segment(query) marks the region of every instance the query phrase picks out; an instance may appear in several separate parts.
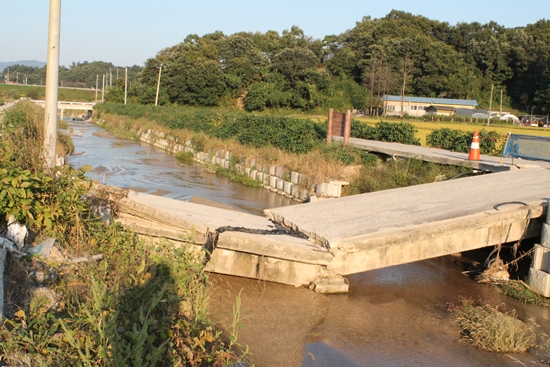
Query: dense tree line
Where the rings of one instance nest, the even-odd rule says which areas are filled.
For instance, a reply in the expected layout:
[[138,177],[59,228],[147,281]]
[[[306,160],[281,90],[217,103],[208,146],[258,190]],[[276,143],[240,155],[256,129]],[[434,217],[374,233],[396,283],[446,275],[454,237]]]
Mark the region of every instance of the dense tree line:
[[[378,110],[383,94],[469,99],[475,99],[481,107],[488,107],[492,85],[494,89],[493,103],[499,103],[502,89],[504,105],[535,113],[550,113],[550,20],[542,20],[524,27],[506,28],[494,22],[450,24],[395,10],[382,18],[365,17],[353,28],[339,35],[328,35],[322,40],[310,38],[297,26],[282,32],[243,32],[227,35],[219,31],[201,36],[194,34],[187,36],[181,43],[165,49],[146,61],[143,68],[136,66],[129,69],[131,87],[128,92],[132,101],[144,104],[155,104],[159,74],[161,78],[158,103],[196,106],[241,105],[248,111],[260,111],[267,108],[292,108],[306,110],[331,107],[340,110],[351,108]],[[86,62],[59,69],[63,85],[94,87],[96,75],[107,74],[117,68],[110,63]],[[106,97],[108,101],[122,102],[124,84],[119,80],[114,82]],[[38,83],[37,78],[44,78],[45,69],[21,67],[20,72],[29,75],[29,83]],[[11,75],[20,68],[11,67]]]
[[[118,78],[123,80],[125,73],[124,67],[118,67],[109,62],[95,61],[93,62],[72,63],[69,67],[60,66],[59,71],[59,77],[60,85],[67,87],[92,88],[96,88],[96,79],[98,79],[98,87],[102,89],[102,83],[103,75],[106,75],[106,84],[111,85],[111,78],[114,85],[118,74]],[[2,82],[8,81],[8,72],[9,70],[9,82],[16,82],[19,84],[44,85],[46,78],[46,66],[42,67],[35,67],[20,65],[13,65],[8,68],[6,67],[2,72],[4,79]],[[130,82],[137,82],[142,67],[135,65],[128,68],[128,77]]]
[[350,108],[380,107],[380,99],[383,94],[408,95],[451,98],[476,99],[481,106],[488,106],[492,84],[495,89],[494,102],[498,104],[502,88],[505,104],[519,109],[550,113],[550,21],[542,20],[528,26],[509,29],[495,23],[460,23],[452,25],[399,11],[392,11],[387,16],[377,19],[365,17],[353,28],[339,35],[330,35],[321,40],[306,36],[301,29],[295,26],[281,34],[277,32],[255,33],[242,32],[229,35],[218,32],[202,36],[190,35],[181,43],[163,50],[146,62],[139,85],[132,93],[140,103],[154,103],[159,67],[163,67],[159,103],[212,106],[240,101],[247,110],[288,107],[309,110],[319,107]]

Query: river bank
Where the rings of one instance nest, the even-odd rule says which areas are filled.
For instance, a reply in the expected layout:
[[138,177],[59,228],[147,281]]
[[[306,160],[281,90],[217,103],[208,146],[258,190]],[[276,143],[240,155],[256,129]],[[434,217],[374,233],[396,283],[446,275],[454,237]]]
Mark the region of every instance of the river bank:
[[[460,296],[476,299],[481,298],[505,303],[508,307],[516,309],[521,319],[537,324],[539,333],[546,332],[550,317],[548,309],[538,306],[526,306],[517,301],[498,294],[492,286],[477,283],[461,273],[470,265],[465,260],[449,257],[436,259],[359,274],[350,277],[350,293],[346,295],[317,295],[306,289],[283,286],[271,283],[211,274],[211,283],[208,287],[210,316],[216,325],[230,333],[235,299],[240,294],[241,301],[241,323],[244,327],[238,331],[238,343],[249,346],[250,362],[260,366],[442,366],[515,366],[519,361],[527,365],[544,365],[534,350],[522,355],[504,355],[478,350],[460,341],[460,331],[447,309],[449,303],[457,304]],[[141,166],[140,171],[147,176],[148,166]],[[213,191],[207,198],[217,200]]]

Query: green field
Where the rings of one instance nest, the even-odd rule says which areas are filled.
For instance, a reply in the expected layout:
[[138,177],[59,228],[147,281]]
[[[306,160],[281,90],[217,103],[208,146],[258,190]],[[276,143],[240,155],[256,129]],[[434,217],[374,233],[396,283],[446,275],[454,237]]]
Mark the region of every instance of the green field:
[[[43,86],[20,85],[4,84],[0,84],[0,102],[6,102],[24,97],[24,98],[39,99],[44,99],[45,91],[45,87]],[[91,90],[68,88],[59,88],[58,95],[58,100],[63,101],[73,101],[90,102],[95,100],[95,90]]]

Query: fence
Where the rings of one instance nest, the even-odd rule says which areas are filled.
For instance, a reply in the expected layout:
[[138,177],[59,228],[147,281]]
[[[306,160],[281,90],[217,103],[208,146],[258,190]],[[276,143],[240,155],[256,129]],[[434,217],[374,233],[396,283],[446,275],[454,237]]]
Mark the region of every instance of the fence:
[[514,158],[521,158],[531,160],[538,160],[550,162],[550,137],[535,136],[519,134],[513,134],[509,133],[503,150],[502,157],[511,157],[513,162]]

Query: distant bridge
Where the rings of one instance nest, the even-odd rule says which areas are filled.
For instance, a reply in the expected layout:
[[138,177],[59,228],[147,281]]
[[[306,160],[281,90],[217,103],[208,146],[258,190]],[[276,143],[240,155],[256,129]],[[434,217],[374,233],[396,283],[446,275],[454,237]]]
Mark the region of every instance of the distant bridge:
[[[62,120],[64,116],[64,110],[73,110],[86,111],[90,114],[97,102],[76,102],[58,101],[58,108],[60,111],[60,119]],[[30,100],[33,102],[45,108],[45,101],[41,100]]]

